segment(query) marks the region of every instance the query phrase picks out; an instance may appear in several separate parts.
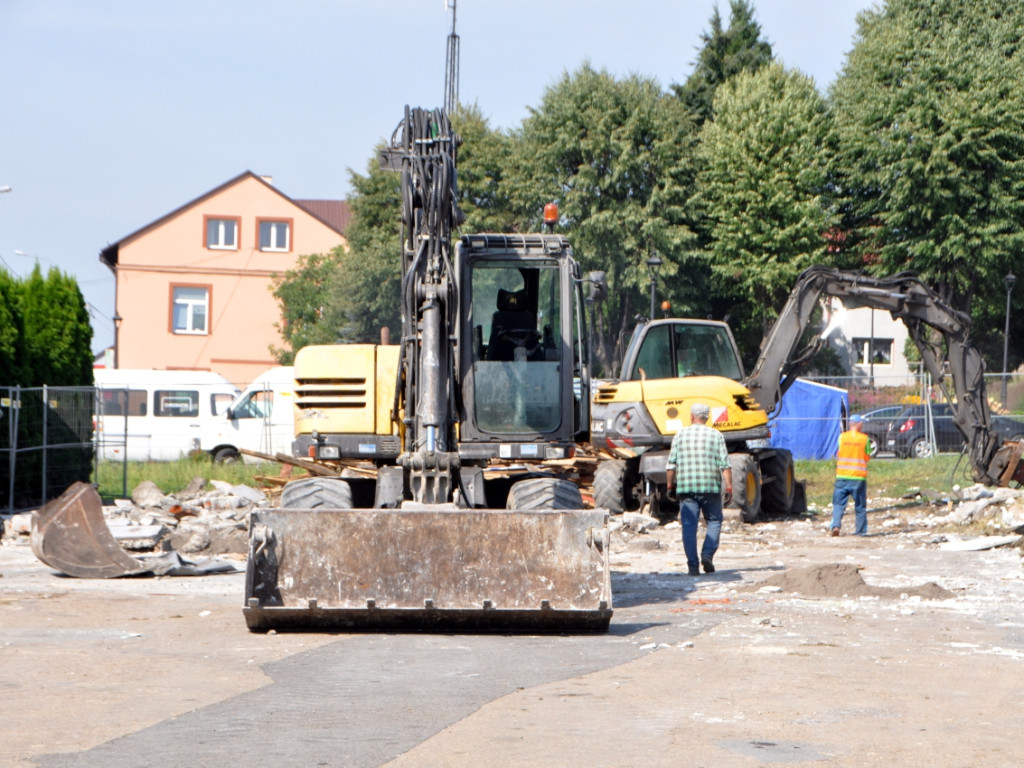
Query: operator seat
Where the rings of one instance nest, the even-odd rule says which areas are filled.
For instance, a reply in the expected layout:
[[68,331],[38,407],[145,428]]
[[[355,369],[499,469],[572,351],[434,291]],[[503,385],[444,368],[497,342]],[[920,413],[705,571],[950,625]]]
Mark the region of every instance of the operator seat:
[[503,332],[518,330],[536,330],[536,318],[527,308],[526,290],[510,291],[499,289],[497,296],[497,310],[493,313],[486,359],[490,361],[513,361],[515,345],[509,341],[501,338]]

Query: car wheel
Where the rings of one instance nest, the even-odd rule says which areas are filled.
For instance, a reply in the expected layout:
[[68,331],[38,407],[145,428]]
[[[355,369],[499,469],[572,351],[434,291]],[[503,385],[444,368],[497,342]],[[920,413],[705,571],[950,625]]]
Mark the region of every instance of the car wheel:
[[923,438],[919,438],[911,446],[910,456],[914,458],[930,458],[933,454],[933,447],[930,441]]

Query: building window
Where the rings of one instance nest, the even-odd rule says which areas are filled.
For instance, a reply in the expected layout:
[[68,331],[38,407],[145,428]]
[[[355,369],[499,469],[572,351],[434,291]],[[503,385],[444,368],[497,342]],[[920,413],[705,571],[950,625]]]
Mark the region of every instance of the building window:
[[856,358],[856,365],[891,365],[894,340],[886,338],[854,338],[852,342]]
[[174,334],[193,334],[204,335],[208,333],[208,323],[210,299],[210,286],[201,286],[171,285],[171,292],[171,329]]
[[238,242],[239,218],[224,218],[204,217],[205,225],[205,244],[208,249],[229,250],[238,250]]
[[291,220],[273,220],[259,219],[258,224],[258,239],[260,251],[279,252],[286,252],[290,250],[290,238]]

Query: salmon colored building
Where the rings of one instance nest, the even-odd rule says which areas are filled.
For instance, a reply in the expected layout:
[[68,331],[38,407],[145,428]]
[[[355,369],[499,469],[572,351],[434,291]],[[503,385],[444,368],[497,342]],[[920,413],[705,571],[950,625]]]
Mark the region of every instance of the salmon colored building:
[[338,246],[348,247],[343,233],[351,214],[345,201],[291,199],[273,186],[270,179],[247,171],[100,251],[100,260],[115,273],[115,366],[121,368],[214,371],[242,388],[275,362],[269,347],[284,345],[278,329],[282,310],[272,293],[272,277],[295,267],[300,255],[328,253]]

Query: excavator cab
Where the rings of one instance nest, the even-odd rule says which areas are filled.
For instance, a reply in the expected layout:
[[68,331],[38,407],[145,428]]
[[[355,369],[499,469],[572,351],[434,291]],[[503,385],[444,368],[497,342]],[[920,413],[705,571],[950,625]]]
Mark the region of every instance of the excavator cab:
[[462,373],[461,453],[480,457],[480,453],[493,453],[499,439],[507,458],[565,458],[571,454],[577,438],[577,424],[589,423],[589,401],[575,397],[573,373],[589,374],[584,362],[585,346],[571,342],[582,337],[582,294],[579,273],[568,241],[557,235],[539,235],[522,237],[481,235],[461,238],[455,262],[462,284],[462,331],[477,340],[488,339],[486,346],[476,342],[465,346],[459,360]]

